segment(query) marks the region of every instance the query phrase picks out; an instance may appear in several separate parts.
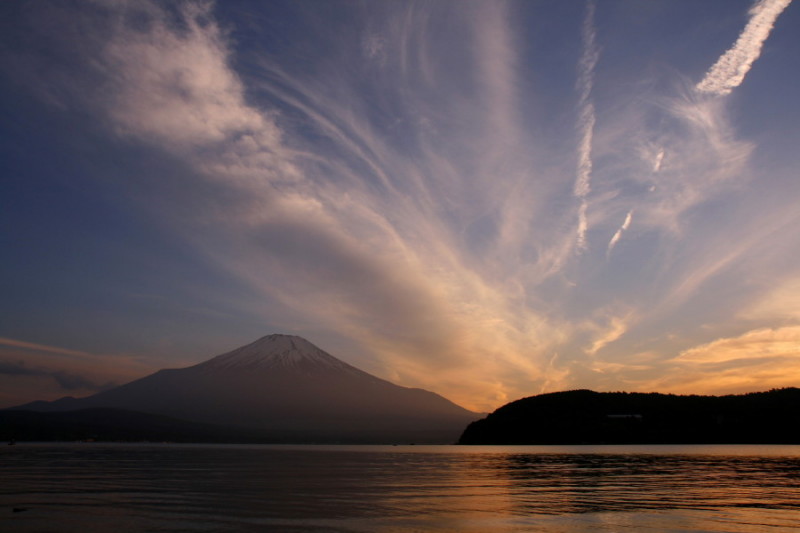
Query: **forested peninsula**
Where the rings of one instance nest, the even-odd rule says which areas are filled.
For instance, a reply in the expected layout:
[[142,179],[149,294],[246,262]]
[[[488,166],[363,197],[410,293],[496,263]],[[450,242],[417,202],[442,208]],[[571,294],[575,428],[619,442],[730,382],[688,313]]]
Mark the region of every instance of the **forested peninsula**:
[[677,395],[654,393],[600,392],[577,390],[545,394],[524,398],[505,405],[484,418],[469,424],[459,439],[459,444],[786,444],[800,444],[800,388],[785,388],[765,392],[720,396]]

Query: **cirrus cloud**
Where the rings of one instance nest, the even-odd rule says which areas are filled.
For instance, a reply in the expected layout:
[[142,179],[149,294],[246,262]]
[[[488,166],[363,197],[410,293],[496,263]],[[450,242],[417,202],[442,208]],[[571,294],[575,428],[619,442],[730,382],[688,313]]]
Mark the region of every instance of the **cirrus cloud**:
[[[402,384],[429,388],[480,411],[533,391],[592,386],[642,386],[668,366],[674,373],[665,387],[678,386],[677,375],[709,376],[709,365],[733,373],[744,358],[722,359],[758,336],[686,348],[707,338],[697,331],[726,311],[703,292],[753,266],[759,241],[787,228],[754,215],[738,220],[736,214],[769,183],[769,175],[754,179],[753,162],[760,145],[739,126],[738,111],[727,98],[703,98],[678,70],[668,72],[669,83],[657,86],[645,73],[627,73],[638,81],[626,85],[613,66],[614,46],[600,47],[618,36],[605,31],[605,4],[590,2],[578,17],[564,15],[557,35],[529,30],[540,3],[330,4],[348,15],[331,18],[297,4],[279,25],[263,12],[266,30],[221,3],[145,1],[77,4],[61,16],[82,31],[50,32],[27,51],[39,60],[37,86],[51,95],[70,92],[58,106],[108,132],[113,150],[169,159],[174,166],[150,176],[127,176],[141,207],[178,247],[190,248],[198,260],[242,284],[254,302],[246,309],[253,322],[273,331],[315,332],[319,345],[351,363]],[[776,221],[792,220],[795,203],[789,195],[773,207]],[[730,87],[736,70],[712,68],[707,75]],[[35,55],[39,47],[70,51],[54,61]],[[774,298],[772,321],[794,316]],[[741,65],[749,69],[756,57],[750,44]],[[774,263],[791,256],[790,250],[775,253]],[[779,351],[779,332],[768,344]],[[686,319],[701,308],[703,320]]]

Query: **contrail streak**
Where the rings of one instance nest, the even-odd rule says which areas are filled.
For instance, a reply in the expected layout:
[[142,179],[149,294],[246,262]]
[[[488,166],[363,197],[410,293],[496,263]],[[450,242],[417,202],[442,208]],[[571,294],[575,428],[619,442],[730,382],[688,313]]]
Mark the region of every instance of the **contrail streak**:
[[607,250],[607,254],[609,254],[620,239],[624,231],[626,231],[631,224],[632,216],[633,211],[629,211],[622,225],[613,236],[608,245]]
[[579,91],[579,114],[578,128],[581,136],[578,152],[578,162],[577,175],[573,190],[574,195],[581,201],[578,213],[577,244],[579,250],[586,250],[586,234],[588,227],[586,212],[588,207],[587,196],[591,189],[592,158],[591,157],[594,128],[596,119],[594,105],[591,99],[591,95],[594,79],[594,71],[599,55],[595,41],[596,36],[593,23],[595,8],[594,2],[590,2],[587,6],[587,10],[582,30],[583,46],[583,53],[579,63],[579,67],[577,87]]
[[750,19],[732,48],[725,52],[709,70],[701,82],[696,85],[696,90],[700,92],[719,96],[726,95],[741,84],[755,61],[760,55],[763,44],[771,32],[777,18],[786,7],[790,4],[792,0],[759,0],[749,11]]
[[664,149],[660,149],[658,153],[657,153],[653,163],[653,167],[652,172],[656,173],[660,171],[663,160],[665,153]]

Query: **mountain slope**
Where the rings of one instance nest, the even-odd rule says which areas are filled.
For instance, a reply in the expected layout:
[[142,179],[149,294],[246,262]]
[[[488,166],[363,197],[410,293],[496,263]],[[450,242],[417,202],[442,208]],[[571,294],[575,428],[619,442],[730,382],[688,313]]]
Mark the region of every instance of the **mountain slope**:
[[800,389],[788,388],[765,392],[723,396],[683,396],[653,393],[600,393],[588,390],[579,390],[545,394],[521,399],[503,406],[485,418],[471,423],[459,439],[460,444],[667,444],[712,443],[746,444],[765,443],[800,443]]
[[48,403],[36,402],[20,408],[41,411],[60,411],[93,408],[114,408],[167,416],[190,421],[260,429],[267,432],[266,440],[278,442],[454,442],[467,423],[479,416],[430,391],[401,387],[371,375],[341,361],[298,336],[270,335],[255,342],[188,368],[163,370],[125,385],[82,399],[65,399]]

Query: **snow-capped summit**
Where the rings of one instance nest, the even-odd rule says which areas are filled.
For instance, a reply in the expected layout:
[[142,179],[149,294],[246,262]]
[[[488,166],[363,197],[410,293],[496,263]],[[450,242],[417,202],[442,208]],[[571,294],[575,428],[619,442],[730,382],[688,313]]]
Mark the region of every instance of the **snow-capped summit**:
[[205,369],[231,370],[236,369],[256,370],[279,369],[294,370],[306,373],[314,370],[321,371],[335,370],[349,372],[361,372],[355,368],[330,355],[302,337],[279,334],[273,334],[261,338],[254,342],[213,358],[196,366]]

